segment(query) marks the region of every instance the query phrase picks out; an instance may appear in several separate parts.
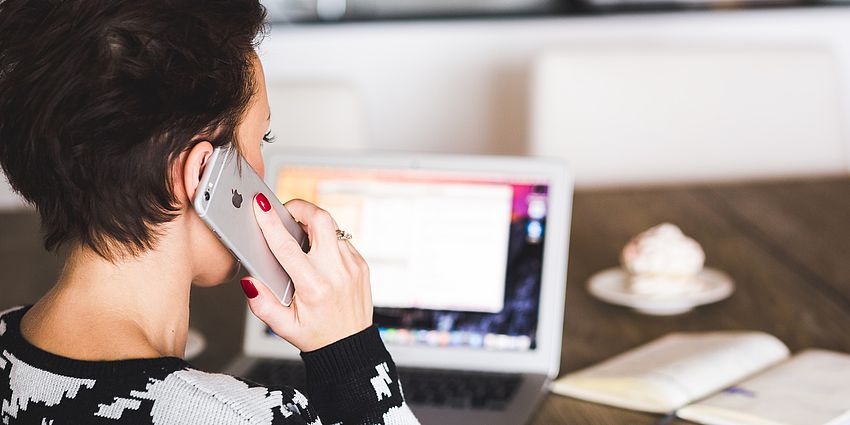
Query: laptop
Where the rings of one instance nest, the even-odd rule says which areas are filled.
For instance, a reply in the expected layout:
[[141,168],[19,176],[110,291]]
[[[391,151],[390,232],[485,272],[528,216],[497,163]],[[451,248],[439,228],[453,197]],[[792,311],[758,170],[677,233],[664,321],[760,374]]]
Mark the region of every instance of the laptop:
[[[573,182],[564,162],[537,158],[394,154],[305,154],[283,153],[267,157],[266,181],[281,200],[300,198],[313,202],[332,213],[340,227],[353,235],[352,242],[369,263],[376,324],[398,367],[406,401],[423,424],[521,424],[528,421],[559,371]],[[275,335],[247,309],[243,353],[227,368],[229,373],[268,385],[287,385],[304,388],[304,372],[298,350]]]

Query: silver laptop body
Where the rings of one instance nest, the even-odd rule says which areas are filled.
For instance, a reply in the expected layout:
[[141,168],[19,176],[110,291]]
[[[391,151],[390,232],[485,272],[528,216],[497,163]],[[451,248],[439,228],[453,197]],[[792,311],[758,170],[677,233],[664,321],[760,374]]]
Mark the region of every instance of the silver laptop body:
[[[559,371],[573,183],[565,163],[541,158],[402,154],[373,154],[282,153],[267,156],[266,182],[282,200],[301,197],[329,210],[342,228],[354,234],[353,242],[370,264],[376,313],[375,320],[399,370],[494,374],[519,377],[518,383],[505,403],[494,407],[449,406],[412,400],[411,388],[401,375],[406,398],[422,424],[521,424],[527,422]],[[247,308],[243,351],[226,372],[252,379],[262,362],[300,362],[299,351],[273,334]],[[435,279],[418,281],[412,278],[400,293],[382,289],[382,277],[405,276],[396,259],[388,258],[380,242],[400,233],[415,240],[407,244],[419,247],[409,265],[420,271],[432,261]],[[436,316],[437,329],[398,328],[399,316],[413,312],[424,317]],[[436,230],[414,237],[408,222],[381,215],[389,211],[416,216],[417,224]],[[456,253],[476,252],[458,263]],[[442,246],[443,234],[458,235]],[[500,269],[505,282],[501,284],[493,270]],[[492,294],[504,289],[502,302]],[[495,255],[507,247],[504,260]],[[507,218],[508,230],[498,230]],[[519,279],[524,286],[520,290],[513,280]],[[470,290],[483,295],[471,298]],[[469,273],[482,276],[480,283]],[[449,282],[455,276],[461,281]]]

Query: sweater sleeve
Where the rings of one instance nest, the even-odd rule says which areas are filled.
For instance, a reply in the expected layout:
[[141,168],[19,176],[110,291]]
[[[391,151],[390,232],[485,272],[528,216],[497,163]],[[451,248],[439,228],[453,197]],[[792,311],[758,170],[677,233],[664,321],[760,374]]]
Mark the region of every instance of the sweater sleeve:
[[366,424],[409,425],[420,424],[405,402],[395,365],[380,337],[377,329],[374,325],[362,331],[315,351],[300,353],[306,368],[308,406],[321,420],[323,424]]

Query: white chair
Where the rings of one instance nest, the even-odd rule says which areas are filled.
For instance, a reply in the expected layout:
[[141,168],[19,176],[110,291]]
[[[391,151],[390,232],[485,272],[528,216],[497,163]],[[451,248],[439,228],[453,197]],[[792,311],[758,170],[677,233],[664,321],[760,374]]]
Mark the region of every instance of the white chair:
[[529,154],[567,158],[577,173],[577,183],[585,185],[610,185],[706,181],[847,173],[848,167],[841,112],[840,81],[832,53],[816,47],[731,46],[685,43],[669,45],[631,44],[559,49],[543,53],[533,68]]

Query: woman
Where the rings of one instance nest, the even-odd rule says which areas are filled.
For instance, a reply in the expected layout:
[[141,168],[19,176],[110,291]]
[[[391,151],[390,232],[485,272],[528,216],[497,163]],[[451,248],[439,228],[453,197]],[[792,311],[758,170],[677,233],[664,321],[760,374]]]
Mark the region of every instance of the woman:
[[298,291],[291,307],[283,307],[263,283],[249,277],[241,281],[252,312],[276,333],[300,349],[307,369],[309,399],[293,388],[266,388],[230,376],[200,372],[181,359],[188,329],[190,285],[211,286],[227,280],[237,269],[236,262],[190,207],[207,159],[215,147],[233,143],[257,173],[264,173],[260,144],[267,139],[270,116],[262,67],[254,51],[256,37],[263,27],[264,11],[256,0],[142,2],[138,0],[0,1],[0,162],[12,187],[40,212],[47,249],[65,249],[68,261],[55,286],[33,306],[8,310],[0,315],[0,418],[4,424],[120,423],[193,424],[216,423],[358,423],[417,424],[404,401],[394,365],[373,324],[368,267],[350,241],[337,239],[335,222],[326,212],[304,201],[292,200],[285,205],[310,235],[311,251],[303,254],[282,226],[262,193],[253,202],[255,214],[270,247],[292,277]]

